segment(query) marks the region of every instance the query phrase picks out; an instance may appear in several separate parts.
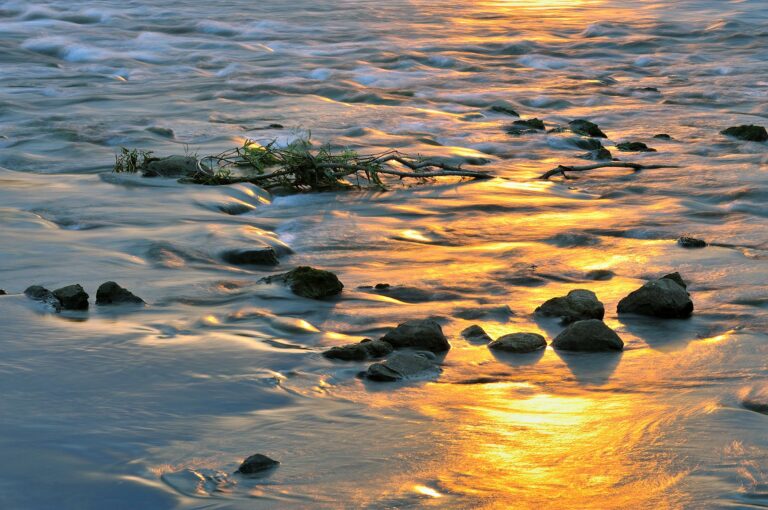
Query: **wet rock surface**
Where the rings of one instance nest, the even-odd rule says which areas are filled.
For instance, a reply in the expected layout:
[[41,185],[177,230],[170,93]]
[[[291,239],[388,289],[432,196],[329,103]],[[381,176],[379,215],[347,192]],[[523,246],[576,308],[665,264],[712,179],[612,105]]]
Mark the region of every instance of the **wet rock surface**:
[[435,321],[431,319],[419,319],[405,322],[400,324],[380,339],[390,344],[396,349],[409,348],[437,353],[448,351],[451,347],[439,324]]
[[143,300],[126,289],[122,287],[113,281],[103,283],[97,290],[96,297],[96,304],[101,306],[113,304],[145,304]]
[[380,382],[395,381],[411,378],[425,376],[439,373],[439,368],[434,359],[429,353],[409,352],[396,352],[383,362],[372,364],[365,373],[365,377],[371,380]]
[[565,351],[598,352],[603,351],[618,351],[623,350],[624,344],[618,334],[600,320],[596,319],[590,319],[572,323],[552,341],[552,348]]
[[464,329],[460,334],[468,341],[474,343],[482,343],[486,344],[492,341],[492,339],[482,327],[478,325],[473,325]]
[[531,133],[537,133],[543,131],[545,128],[544,122],[537,118],[531,118],[533,119],[519,120],[515,121],[506,128],[506,133],[514,135],[519,135]]
[[583,289],[578,289],[569,292],[566,296],[553,298],[547,301],[536,309],[534,314],[543,317],[556,317],[560,318],[562,323],[566,324],[580,320],[591,319],[602,319],[605,313],[604,306],[597,298],[594,292]]
[[324,270],[320,270],[307,266],[302,266],[285,273],[264,278],[259,281],[263,283],[281,283],[287,285],[294,294],[311,299],[321,299],[334,296],[340,294],[345,286],[342,283],[334,273]]
[[768,132],[765,127],[754,125],[741,125],[739,126],[730,127],[720,132],[721,134],[734,137],[735,138],[746,141],[750,141],[761,142],[768,141]]
[[261,247],[259,248],[252,248],[232,249],[224,251],[221,256],[225,262],[235,265],[251,265],[274,266],[279,264],[277,253],[272,247]]
[[635,314],[651,316],[662,318],[686,318],[691,316],[694,306],[684,282],[677,272],[656,280],[648,282],[638,289],[634,291],[620,301],[617,308],[618,314]]
[[537,351],[545,348],[547,344],[545,339],[541,334],[520,332],[505,335],[490,343],[488,347],[493,350],[517,353],[527,353]]
[[57,311],[61,311],[61,304],[58,298],[48,289],[38,285],[33,285],[24,290],[24,294],[31,299],[43,303]]
[[576,120],[569,122],[569,127],[573,133],[596,138],[607,138],[606,134],[601,130],[597,124],[584,119],[576,119]]
[[619,151],[626,152],[657,152],[656,149],[649,147],[645,143],[641,142],[624,142],[616,145],[616,147]]
[[85,291],[82,286],[78,284],[74,284],[57,289],[53,291],[53,295],[58,299],[61,304],[61,308],[67,310],[86,310],[89,306],[88,300],[89,296]]
[[238,468],[236,472],[239,473],[248,475],[266,472],[278,466],[281,463],[263,454],[254,454],[245,459]]
[[393,352],[393,348],[391,344],[382,340],[373,340],[367,339],[355,344],[349,344],[341,346],[336,346],[324,352],[323,356],[329,359],[334,359],[346,361],[361,361],[383,357]]
[[592,270],[586,273],[585,277],[589,280],[600,281],[605,281],[610,280],[616,275],[613,271],[605,269],[598,269],[596,270]]
[[687,236],[683,236],[677,239],[677,244],[684,248],[703,248],[707,246],[706,241],[699,239]]
[[144,177],[164,177],[169,178],[190,177],[194,175],[199,171],[198,166],[198,158],[191,156],[174,155],[166,157],[153,159],[145,164],[143,170]]

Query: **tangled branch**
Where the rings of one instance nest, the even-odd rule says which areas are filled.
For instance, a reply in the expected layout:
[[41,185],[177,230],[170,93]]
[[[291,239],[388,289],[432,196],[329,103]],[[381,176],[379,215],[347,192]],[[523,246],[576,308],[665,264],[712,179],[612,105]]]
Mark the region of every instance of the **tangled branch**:
[[542,174],[538,179],[547,180],[551,177],[559,174],[565,178],[569,178],[565,172],[581,172],[595,169],[612,167],[619,168],[628,168],[637,171],[650,169],[671,168],[679,168],[679,166],[673,165],[644,165],[636,163],[622,162],[607,162],[603,163],[598,163],[590,165],[578,166],[569,166],[561,165]]

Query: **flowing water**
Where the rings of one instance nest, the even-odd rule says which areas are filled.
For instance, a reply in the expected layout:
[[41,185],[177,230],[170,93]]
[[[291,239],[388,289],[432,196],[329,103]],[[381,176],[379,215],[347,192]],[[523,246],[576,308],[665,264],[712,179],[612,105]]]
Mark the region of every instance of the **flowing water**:
[[[491,0],[470,2],[337,0],[249,1],[0,1],[0,284],[9,294],[0,298],[0,507],[4,509],[327,508],[748,508],[768,507],[768,417],[742,407],[743,398],[765,399],[768,361],[768,182],[766,145],[726,138],[717,133],[731,125],[768,123],[768,11],[764,0]],[[389,149],[481,162],[499,178],[486,181],[393,187],[389,192],[351,192],[273,196],[251,185],[207,187],[109,173],[119,146],[140,147],[164,154],[220,152],[249,138],[284,143],[308,130],[314,139],[367,152]],[[594,289],[607,308],[606,321],[627,343],[623,354],[562,355],[550,349],[532,356],[502,356],[460,338],[460,330],[477,322],[495,337],[512,331],[539,331],[551,339],[562,328],[530,316],[537,304],[576,288]],[[331,362],[319,355],[324,348],[378,335],[404,319],[438,316],[452,344],[439,378],[388,384],[366,383],[355,376],[366,364]],[[571,134],[557,133],[510,136],[503,129],[513,118],[489,109],[502,104],[554,127],[580,117],[597,121],[609,137],[608,147],[625,160],[681,166],[635,173],[615,168],[583,173],[578,180],[538,181],[535,176],[559,164],[585,164]],[[220,259],[222,249],[271,244],[285,254],[275,272],[303,264],[333,270],[346,285],[342,297],[313,302],[256,281],[271,272],[228,265]],[[616,302],[648,278],[679,270],[687,280],[697,309],[690,321],[617,318]],[[116,280],[147,300],[149,307],[51,314],[21,294],[28,285],[83,284],[90,294],[105,280]],[[243,458],[258,451],[279,459],[282,465],[266,477],[246,478],[232,474]],[[359,287],[383,282],[422,290],[383,296]],[[619,154],[613,143],[644,140],[658,153]],[[674,241],[683,232],[713,243],[705,249],[685,250]],[[611,280],[590,281],[585,274],[599,268],[615,272]],[[652,139],[662,131],[673,140]]]

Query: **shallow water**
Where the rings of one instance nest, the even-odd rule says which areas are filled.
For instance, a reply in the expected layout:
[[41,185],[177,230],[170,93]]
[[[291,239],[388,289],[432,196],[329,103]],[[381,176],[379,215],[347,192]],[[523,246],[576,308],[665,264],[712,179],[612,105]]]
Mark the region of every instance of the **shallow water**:
[[[765,395],[768,346],[767,145],[726,139],[717,132],[736,123],[767,124],[768,12],[763,1],[585,1],[379,2],[359,1],[176,3],[109,1],[0,2],[0,286],[10,294],[0,298],[2,353],[0,357],[0,508],[61,508],[748,508],[768,506],[768,417],[743,408],[743,398]],[[142,147],[160,154],[219,152],[246,139],[290,141],[304,129],[316,139],[369,152],[389,148],[479,163],[499,177],[490,181],[393,188],[390,192],[325,193],[275,197],[250,185],[209,188],[108,173],[119,146]],[[606,305],[606,322],[620,333],[628,348],[620,355],[568,355],[549,350],[533,356],[498,356],[458,335],[468,324],[482,324],[494,337],[517,330],[539,331],[551,340],[562,328],[530,317],[537,304],[575,288],[592,288]],[[404,319],[438,316],[453,345],[438,379],[374,386],[355,377],[365,363],[331,363],[320,356],[323,348],[377,335]],[[673,164],[681,167],[632,173],[617,169],[589,172],[570,182],[541,182],[534,177],[559,164],[584,164],[569,134],[507,135],[503,128],[513,119],[488,108],[503,104],[553,127],[582,116],[600,123],[615,155],[630,161]],[[255,284],[266,271],[227,265],[221,250],[267,243],[287,253],[276,271],[305,264],[335,271],[346,285],[342,298],[324,302],[303,300],[280,288]],[[29,285],[82,283],[91,294],[105,280],[116,280],[151,303],[145,310],[116,309],[52,315],[20,294]],[[616,317],[615,304],[644,279],[679,270],[689,282],[697,313],[685,322]],[[231,474],[242,459],[260,451],[283,463],[266,478],[246,479]],[[399,300],[357,288],[381,282],[425,289],[421,298]],[[658,153],[623,155],[611,146],[626,140],[647,141]],[[706,249],[684,250],[674,240],[684,232],[714,244]],[[595,268],[616,272],[610,281],[588,281],[584,275]],[[651,139],[663,131],[674,140]]]

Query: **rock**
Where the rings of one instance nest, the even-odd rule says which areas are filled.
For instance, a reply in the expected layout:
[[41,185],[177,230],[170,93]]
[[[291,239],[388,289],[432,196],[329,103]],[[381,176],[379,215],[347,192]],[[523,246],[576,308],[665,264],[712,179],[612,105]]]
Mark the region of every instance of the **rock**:
[[531,119],[514,121],[511,125],[506,128],[506,132],[509,134],[518,135],[538,132],[545,130],[544,122],[537,118],[533,118]]
[[634,291],[620,301],[617,308],[618,313],[630,313],[665,318],[687,318],[692,314],[694,307],[689,294],[686,290],[685,283],[677,272],[656,280],[648,282],[638,289]]
[[288,285],[293,293],[300,296],[312,299],[320,299],[336,295],[341,293],[344,287],[342,283],[334,273],[328,271],[320,270],[307,266],[300,266],[286,273],[272,276],[261,279],[260,282],[265,283],[272,283],[276,282]]
[[53,291],[54,296],[58,299],[63,309],[70,310],[86,310],[89,306],[88,300],[89,296],[84,290],[82,286],[78,284],[66,286]]
[[7,295],[7,293],[4,289],[0,289],[0,295]]
[[416,287],[406,286],[392,286],[388,284],[379,284],[374,289],[375,293],[386,296],[407,303],[420,303],[434,301],[441,301],[457,299],[461,297],[458,293],[443,291],[427,290]]
[[684,288],[685,289],[687,289],[687,284],[682,277],[679,272],[675,272],[662,276],[662,278],[670,279],[674,281]]
[[575,322],[570,325],[553,340],[552,345],[554,349],[566,351],[574,351],[595,352],[602,351],[623,350],[624,344],[620,337],[610,328],[600,320],[596,319],[590,319]]
[[143,300],[126,289],[122,287],[115,282],[110,281],[104,283],[97,288],[96,299],[96,305],[124,304],[145,304]]
[[478,325],[473,325],[464,329],[460,334],[468,341],[476,343],[488,343],[492,341],[492,338],[487,334],[483,328]]
[[453,313],[454,316],[465,320],[476,320],[484,318],[493,318],[499,321],[505,321],[510,317],[514,315],[514,313],[508,305],[503,305],[499,306],[489,306],[467,307],[457,308]]
[[611,280],[615,275],[614,271],[603,269],[599,269],[597,270],[592,270],[586,273],[585,277],[590,280],[600,281],[604,281]]
[[375,340],[365,339],[359,343],[333,347],[327,351],[323,352],[323,356],[329,359],[335,359],[347,361],[361,361],[369,359],[380,358],[389,354],[394,350],[391,344],[382,340]]
[[652,137],[655,139],[667,140],[671,140],[672,138],[669,134],[663,133],[659,133],[661,134],[656,134]]
[[41,286],[34,285],[27,288],[24,292],[25,295],[32,300],[39,301],[51,307],[57,312],[61,310],[61,304],[58,298],[49,290]]
[[281,463],[262,454],[254,454],[245,459],[241,464],[236,472],[243,474],[253,474],[266,471],[276,467]]
[[743,140],[748,141],[763,142],[768,140],[768,132],[765,127],[753,125],[743,125],[739,126],[730,127],[722,131],[721,134],[734,137]]
[[598,125],[584,119],[579,119],[569,122],[569,127],[574,133],[597,138],[607,138],[604,132],[600,129]]
[[546,317],[557,317],[561,318],[561,323],[565,324],[581,320],[590,319],[602,319],[605,313],[604,306],[597,298],[594,292],[582,289],[577,289],[569,292],[566,296],[553,298],[547,301],[536,309],[534,314]]
[[189,177],[193,176],[199,171],[198,166],[198,159],[193,156],[172,155],[167,157],[154,159],[149,160],[142,169],[144,177],[165,177],[170,178]]
[[386,283],[379,283],[374,286],[375,289],[380,290],[388,289],[392,286],[390,284]]
[[683,236],[677,239],[677,244],[684,248],[703,248],[707,246],[707,243],[703,240],[691,237]]
[[641,142],[624,142],[616,145],[617,149],[623,152],[657,152],[656,149],[648,147],[645,143]]
[[522,332],[505,335],[490,343],[488,347],[494,350],[518,353],[528,353],[543,349],[547,346],[546,341],[543,336],[535,333],[526,333]]
[[390,343],[395,349],[408,348],[430,351],[436,353],[448,351],[451,347],[440,326],[437,322],[431,319],[421,319],[408,321],[400,324],[395,328],[387,333],[381,340]]
[[602,142],[594,138],[576,138],[572,139],[573,143],[579,148],[584,150],[595,151],[603,148]]
[[222,259],[230,264],[239,265],[255,265],[274,266],[280,264],[275,250],[271,247],[260,247],[262,248],[244,249],[233,249],[222,252]]
[[383,362],[375,363],[370,365],[364,376],[371,380],[378,381],[395,381],[417,376],[423,376],[431,372],[439,373],[439,368],[430,357],[427,353],[403,352],[396,352]]
[[490,108],[491,111],[515,117],[519,117],[520,115],[513,109],[512,108],[500,105],[495,105]]

